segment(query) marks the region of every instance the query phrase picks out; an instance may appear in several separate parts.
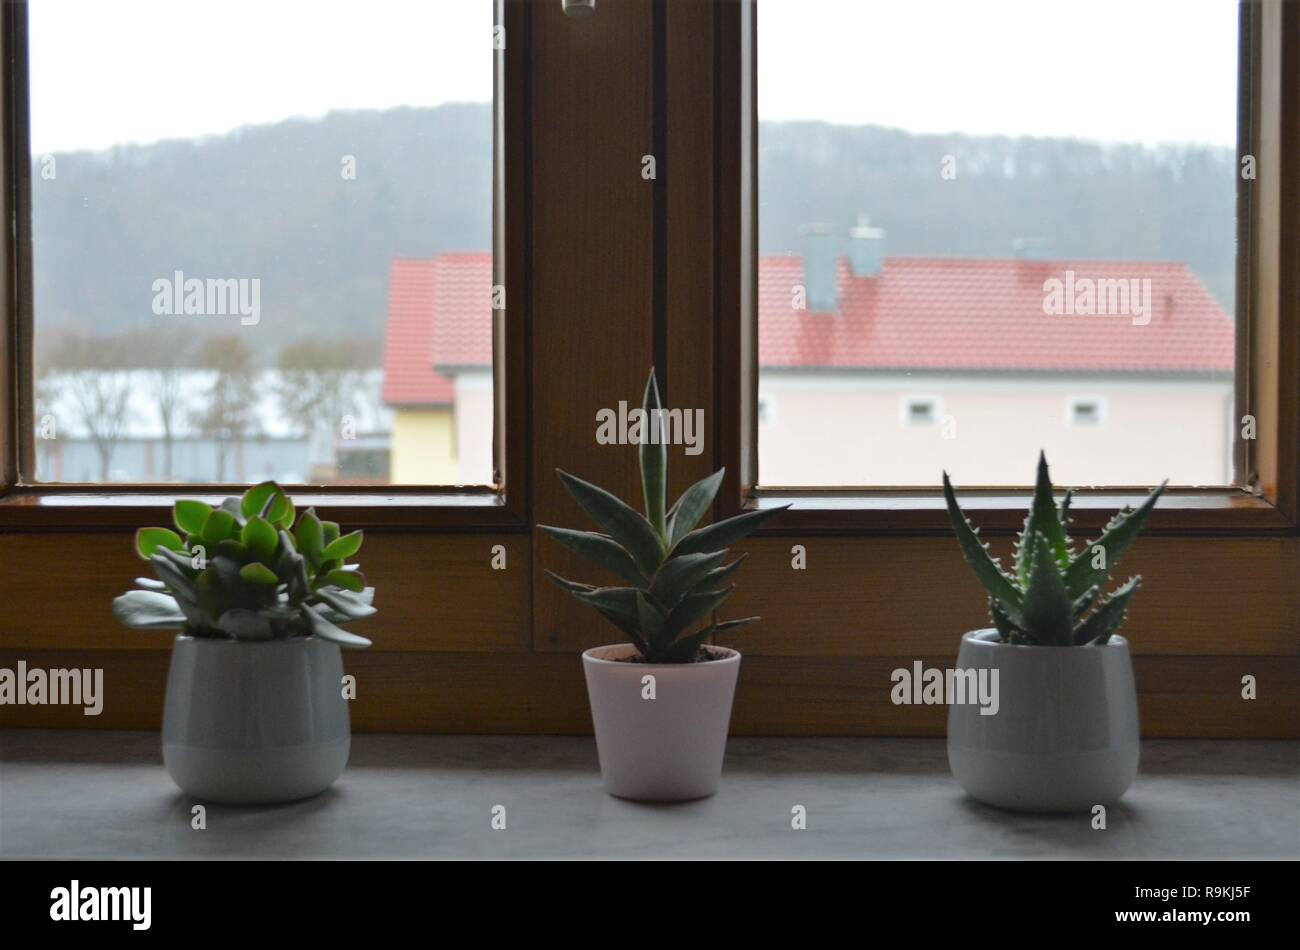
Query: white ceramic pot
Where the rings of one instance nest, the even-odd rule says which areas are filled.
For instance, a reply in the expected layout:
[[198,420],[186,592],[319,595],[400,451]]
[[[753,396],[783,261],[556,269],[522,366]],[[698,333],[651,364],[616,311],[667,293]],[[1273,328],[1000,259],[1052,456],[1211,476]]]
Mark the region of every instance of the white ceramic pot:
[[[720,778],[740,657],[737,651],[719,647],[710,648],[725,658],[701,663],[655,664],[624,662],[638,651],[630,643],[592,648],[582,655],[604,788],[610,795],[642,801],[678,801],[706,797],[716,791]],[[645,677],[653,677],[653,699],[645,698],[649,693]]]
[[347,700],[342,697],[343,667],[339,645],[314,637],[248,642],[180,636],[176,638],[167,683],[163,724],[163,758],[167,770],[180,789],[203,801],[237,804],[266,804],[306,798],[327,789],[342,773],[350,752],[350,720]]
[[947,747],[951,771],[965,790],[976,799],[991,805],[1021,811],[1048,812],[1084,811],[1116,801],[1133,782],[1139,762],[1139,726],[1136,693],[1128,642],[1116,635],[1104,646],[1062,647],[1012,645],[998,642],[995,629],[972,631],[963,636],[956,668],[998,670],[998,708],[995,715],[981,715],[978,704],[952,704],[949,708]]

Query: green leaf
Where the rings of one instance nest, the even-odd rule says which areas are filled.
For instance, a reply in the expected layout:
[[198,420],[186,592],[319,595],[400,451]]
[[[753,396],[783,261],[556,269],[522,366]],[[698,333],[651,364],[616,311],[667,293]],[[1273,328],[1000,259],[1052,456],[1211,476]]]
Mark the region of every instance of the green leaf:
[[710,572],[700,586],[709,589],[720,589],[730,577],[748,557],[747,553],[739,556],[736,561],[718,568]]
[[948,474],[943,472],[943,486],[948,514],[964,557],[988,592],[999,604],[1003,612],[1014,625],[1023,626],[1022,603],[1022,594],[1011,579],[1001,568],[997,560],[990,555],[986,546],[979,539],[978,534],[959,507]]
[[599,566],[609,570],[621,578],[637,586],[647,585],[647,578],[642,574],[629,554],[612,538],[598,533],[539,525],[540,530],[566,547]]
[[602,526],[607,534],[627,551],[645,578],[653,576],[663,558],[663,549],[654,529],[644,516],[607,491],[561,470],[557,470],[561,482],[585,513]]
[[1023,623],[1017,625],[1036,642],[1045,645],[1070,645],[1072,623],[1072,608],[1062,575],[1057,565],[1049,542],[1040,535],[1033,558],[1023,604]]
[[325,545],[323,527],[313,508],[309,508],[299,520],[295,534],[298,548],[314,566],[319,564]]
[[323,534],[323,542],[326,546],[331,543],[340,536],[340,525],[336,522],[327,520],[322,522]]
[[667,610],[671,610],[692,590],[700,584],[727,557],[727,552],[723,550],[707,554],[691,554],[676,556],[666,561],[656,574],[650,586],[650,594],[657,603]]
[[187,572],[189,562],[186,560],[186,569],[182,569],[173,561],[161,553],[157,553],[149,559],[156,574],[171,590],[179,598],[183,598],[191,602],[195,602],[196,594],[195,582]]
[[1129,602],[1141,583],[1141,575],[1131,578],[1101,603],[1095,611],[1075,630],[1074,641],[1076,645],[1105,645],[1124,622]]
[[242,542],[259,561],[270,563],[274,558],[279,541],[278,533],[270,522],[258,516],[252,516],[243,527],[241,535]]
[[637,590],[636,596],[638,623],[643,637],[651,652],[645,657],[652,662],[657,662],[666,651],[671,639],[665,636],[665,613],[657,607],[643,591]]
[[1069,543],[1064,529],[1059,519],[1045,454],[1040,452],[1035,491],[1031,508],[1017,549],[1016,570],[1022,588],[1028,583],[1032,558],[1036,545],[1035,538],[1038,534],[1046,539],[1060,569],[1064,570],[1070,563]]
[[214,509],[206,518],[202,531],[201,536],[205,544],[213,548],[222,540],[234,538],[237,532],[237,526],[233,515],[222,509]]
[[991,619],[1003,642],[1011,642],[1017,634],[1021,633],[1018,628],[1014,626],[1000,607],[996,600],[990,597],[988,602]]
[[317,609],[304,604],[301,609],[302,615],[307,621],[313,634],[321,638],[338,644],[343,647],[352,648],[363,648],[371,646],[371,641],[365,638],[344,630],[325,618]]
[[[1168,481],[1155,488],[1137,509],[1124,509],[1113,517],[1100,537],[1095,541],[1084,546],[1066,570],[1065,579],[1067,589],[1071,597],[1078,597],[1091,587],[1105,584],[1121,556],[1136,540]],[[1095,550],[1099,546],[1104,552],[1104,568],[1094,568]]]
[[764,524],[786,510],[790,505],[782,505],[778,507],[749,511],[688,533],[675,544],[672,552],[674,556],[725,549],[751,534]]
[[148,630],[171,630],[184,628],[186,620],[173,596],[155,591],[138,590],[128,592],[115,598],[112,605],[114,614],[119,622],[130,628]]
[[699,620],[715,611],[735,590],[734,585],[722,590],[697,592],[686,596],[668,615],[664,623],[665,635],[675,640],[681,633]]
[[716,632],[718,624],[710,624],[696,633],[678,639],[669,646],[667,653],[667,661],[675,663],[686,663],[691,661],[701,646]]
[[365,578],[359,571],[352,571],[337,569],[329,572],[324,579],[325,584],[339,587],[354,593],[361,593],[365,587]]
[[553,584],[569,593],[581,602],[593,607],[620,630],[629,636],[640,653],[648,657],[649,647],[641,633],[636,598],[638,592],[637,588],[600,588],[565,579],[548,570],[544,571]]
[[179,551],[184,549],[184,543],[179,535],[167,528],[155,527],[139,528],[136,533],[136,551],[139,557],[147,561],[160,549]]
[[271,569],[264,564],[256,562],[242,566],[239,571],[239,576],[244,580],[251,583],[262,585],[278,585],[280,579]]
[[267,502],[277,494],[283,494],[282,489],[273,481],[266,481],[250,487],[241,498],[240,509],[245,519],[258,515],[263,515]]
[[280,528],[289,529],[293,527],[295,518],[295,509],[292,499],[282,491],[273,504],[267,519],[273,524]]
[[363,531],[357,530],[341,536],[328,544],[321,553],[321,560],[342,560],[355,555],[362,545],[363,539]]
[[177,500],[174,505],[174,522],[179,529],[187,534],[194,535],[200,535],[207,516],[213,511],[212,506],[198,500]]
[[639,451],[639,458],[646,517],[652,528],[661,540],[661,546],[666,548],[665,503],[667,455],[666,434],[662,427],[663,419],[660,412],[661,406],[654,369],[651,368],[643,396],[642,436]]
[[712,505],[725,475],[725,467],[690,486],[675,503],[668,527],[670,549],[674,548],[680,541],[696,527],[702,517]]

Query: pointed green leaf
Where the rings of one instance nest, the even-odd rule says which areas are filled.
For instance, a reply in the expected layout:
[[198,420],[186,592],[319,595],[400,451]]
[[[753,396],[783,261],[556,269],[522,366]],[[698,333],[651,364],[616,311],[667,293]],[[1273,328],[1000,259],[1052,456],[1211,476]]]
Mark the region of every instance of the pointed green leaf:
[[979,539],[977,533],[958,506],[948,474],[943,472],[943,487],[948,513],[964,557],[988,592],[999,604],[1003,612],[1014,625],[1023,626],[1022,604],[1023,600],[1022,592],[1001,568],[997,560],[990,555],[986,547]]
[[184,548],[184,543],[179,535],[167,528],[155,527],[139,528],[136,533],[136,549],[138,556],[145,560],[149,560],[160,549],[179,551]]
[[710,624],[696,633],[681,637],[668,647],[666,659],[670,662],[677,663],[686,663],[691,661],[700,648],[713,636],[717,629],[718,624]]
[[663,429],[663,418],[655,373],[652,367],[645,389],[643,400],[642,436],[639,449],[639,458],[646,517],[651,526],[661,540],[661,546],[666,548],[665,507],[667,452],[666,439],[668,434]]
[[725,549],[746,537],[791,506],[783,505],[778,507],[748,511],[716,523],[689,532],[674,546],[672,553],[676,556],[694,553],[705,553]]
[[641,633],[636,601],[637,588],[599,588],[561,578],[549,570],[544,571],[553,584],[569,593],[581,602],[595,608],[619,629],[630,637],[641,655],[648,655],[649,649]]
[[1062,575],[1057,565],[1049,542],[1040,535],[1032,561],[1029,581],[1024,595],[1023,610],[1023,624],[1017,624],[1032,640],[1040,644],[1065,646],[1070,644],[1072,621],[1071,604]]
[[[1166,485],[1167,480],[1154,490],[1137,509],[1125,509],[1115,515],[1097,540],[1084,546],[1069,565],[1065,575],[1066,587],[1071,597],[1077,597],[1093,586],[1104,585],[1124,552],[1130,547],[1140,533]],[[1104,567],[1093,568],[1097,547],[1104,552]]]
[[702,517],[712,505],[725,475],[725,467],[690,486],[675,503],[668,525],[670,550],[676,546],[681,539],[695,529]]
[[722,590],[697,592],[687,596],[669,613],[664,623],[664,634],[671,639],[675,639],[697,621],[715,611],[736,589],[734,585]]
[[727,555],[727,550],[715,552],[674,556],[664,563],[654,577],[649,592],[654,601],[666,610],[672,610],[689,592],[695,588],[718,566]]
[[198,500],[179,500],[175,502],[173,515],[176,526],[186,534],[195,535],[200,535],[204,524],[213,507]]
[[637,590],[636,596],[638,623],[641,634],[650,650],[646,658],[652,662],[659,662],[664,656],[669,646],[671,638],[667,637],[664,627],[666,614],[657,607],[643,591]]
[[633,559],[641,573],[647,577],[653,576],[663,558],[664,552],[659,539],[650,523],[638,512],[607,491],[561,470],[557,470],[562,484],[586,514],[598,523]]
[[647,585],[647,578],[640,572],[632,558],[621,546],[610,537],[598,533],[540,525],[539,529],[566,547],[599,566],[609,570],[621,578],[637,586]]
[[1101,603],[1088,619],[1077,628],[1074,634],[1075,645],[1105,645],[1123,623],[1126,616],[1129,601],[1141,583],[1141,575],[1131,578]]

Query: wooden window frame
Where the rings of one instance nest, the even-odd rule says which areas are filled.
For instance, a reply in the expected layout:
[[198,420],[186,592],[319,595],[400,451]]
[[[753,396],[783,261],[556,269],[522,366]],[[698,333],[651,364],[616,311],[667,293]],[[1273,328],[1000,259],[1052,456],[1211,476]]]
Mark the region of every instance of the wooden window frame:
[[[288,486],[303,503],[315,505],[331,518],[358,527],[521,532],[527,530],[529,511],[528,465],[529,426],[527,397],[531,238],[528,115],[529,88],[528,23],[522,0],[495,0],[493,21],[506,29],[506,49],[494,52],[492,233],[493,237],[493,283],[506,286],[506,308],[493,311],[493,486]],[[26,478],[34,465],[32,240],[27,38],[27,2],[11,2],[0,11],[0,177],[6,183],[1,210],[11,224],[2,237],[3,346],[0,350],[0,531],[67,530],[131,527],[170,520],[170,506],[178,496],[215,501],[246,487],[238,484],[39,484]]]
[[[1238,180],[1237,413],[1255,413],[1259,422],[1258,440],[1235,439],[1236,466],[1243,487],[1170,489],[1153,514],[1148,530],[1155,534],[1286,535],[1297,533],[1297,444],[1300,440],[1297,406],[1297,340],[1300,335],[1300,304],[1297,249],[1300,245],[1300,153],[1297,102],[1281,90],[1297,87],[1297,60],[1300,56],[1300,5],[1248,0],[1240,6],[1242,74],[1249,77],[1239,90],[1238,153],[1257,156],[1258,180]],[[949,526],[939,490],[874,487],[799,488],[762,486],[758,479],[757,215],[758,211],[757,49],[758,0],[738,0],[723,5],[716,132],[722,198],[718,226],[722,273],[718,319],[723,336],[739,343],[719,348],[719,427],[723,457],[729,472],[720,506],[721,514],[788,504],[795,506],[769,533],[870,534],[945,533]],[[963,504],[992,532],[1007,533],[1021,528],[1027,486],[963,487]],[[1138,503],[1147,489],[1134,486],[1080,492],[1073,509],[1079,530],[1098,531],[1117,506]]]

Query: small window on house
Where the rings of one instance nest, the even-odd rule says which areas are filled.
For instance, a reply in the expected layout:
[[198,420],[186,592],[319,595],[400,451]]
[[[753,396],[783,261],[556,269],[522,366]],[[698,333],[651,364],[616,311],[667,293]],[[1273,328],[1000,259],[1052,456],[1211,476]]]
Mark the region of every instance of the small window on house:
[[1103,404],[1100,399],[1092,397],[1073,397],[1067,400],[1066,410],[1067,424],[1075,427],[1096,426],[1101,425],[1103,420]]
[[940,418],[939,401],[936,397],[905,397],[902,404],[902,425],[918,427],[935,425]]

